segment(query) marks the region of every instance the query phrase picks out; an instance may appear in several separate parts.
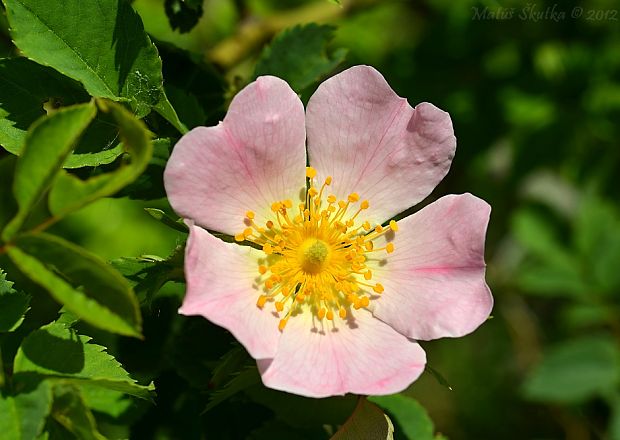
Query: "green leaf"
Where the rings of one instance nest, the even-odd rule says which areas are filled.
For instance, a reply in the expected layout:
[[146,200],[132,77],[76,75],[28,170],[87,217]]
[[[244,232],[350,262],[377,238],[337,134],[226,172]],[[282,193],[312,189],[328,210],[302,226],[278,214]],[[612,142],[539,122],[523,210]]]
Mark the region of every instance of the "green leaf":
[[45,104],[51,101],[64,106],[79,103],[87,102],[90,98],[78,83],[61,75],[49,67],[43,66],[25,58],[0,59],[0,144],[8,151],[16,155],[20,154],[25,140],[27,129],[39,118],[46,115]]
[[0,268],[0,332],[9,332],[13,331],[20,326],[23,321],[25,313],[29,310],[30,296],[24,293],[15,291],[12,287],[13,283],[6,280],[6,275]]
[[9,256],[20,270],[36,283],[47,289],[51,296],[61,303],[71,312],[88,323],[108,331],[129,336],[140,336],[141,326],[141,318],[138,303],[127,280],[101,259],[80,247],[53,235],[43,234],[22,234],[8,250]]
[[352,413],[358,402],[357,396],[350,395],[318,399],[299,396],[266,388],[260,384],[245,390],[245,394],[254,401],[270,409],[276,414],[277,418],[296,428],[310,428],[327,424],[336,426],[342,425]]
[[24,149],[16,165],[13,187],[14,196],[18,204],[18,212],[3,231],[2,237],[6,240],[19,230],[35,203],[40,199],[49,186],[79,138],[90,122],[95,117],[96,109],[93,103],[89,103],[66,107],[53,113],[49,116],[38,120],[28,133],[26,137]]
[[134,400],[129,396],[122,392],[88,384],[86,383],[80,383],[80,392],[87,407],[94,411],[105,414],[113,418],[118,418],[134,405]]
[[51,390],[48,384],[44,382],[39,382],[36,387],[31,386],[16,395],[6,395],[0,394],[0,431],[3,440],[34,440],[41,432],[51,408],[52,400],[52,395]]
[[68,380],[74,383],[102,387],[133,395],[145,399],[151,399],[151,393],[154,389],[153,385],[145,386],[139,385],[110,354],[105,351],[105,347],[90,343],[91,337],[78,334],[73,330],[60,323],[54,322],[35,331],[25,338],[17,352],[14,363],[15,381],[19,381],[22,377],[40,377],[44,379],[57,378]]
[[143,123],[136,118],[121,106],[112,102],[99,100],[98,105],[101,110],[111,115],[119,126],[119,134],[123,145],[130,155],[130,163],[124,163],[116,170],[112,172],[101,174],[84,181],[73,175],[66,172],[59,174],[51,189],[49,197],[49,206],[52,214],[57,217],[62,217],[102,197],[112,195],[128,184],[132,182],[146,169],[152,154],[153,147],[150,141],[150,135]]
[[335,28],[331,26],[311,23],[306,25],[294,27],[283,31],[275,37],[270,46],[266,47],[257,63],[254,76],[267,75],[274,75],[286,80],[295,91],[300,92],[321,79],[335,69],[345,59],[346,51],[342,49],[336,51],[329,57],[327,50],[327,44],[332,40]]
[[2,209],[0,209],[0,233],[4,228],[15,215],[18,209],[17,203],[14,197],[12,186],[17,158],[14,156],[10,156],[0,159],[0,200],[2,200]]
[[620,272],[617,265],[620,260],[620,215],[614,205],[594,196],[590,196],[585,198],[578,211],[578,215],[575,222],[575,230],[574,237],[576,246],[592,273],[594,281],[605,291],[612,293],[620,287]]
[[555,234],[553,227],[540,216],[529,210],[520,210],[515,213],[512,219],[512,232],[519,243],[529,252],[534,256],[546,261],[556,262],[559,265],[568,267],[575,264],[567,250],[562,246]]
[[330,440],[393,440],[394,428],[390,419],[383,411],[375,405],[364,398],[360,398],[358,404],[350,418],[346,422],[336,433]]
[[70,384],[57,383],[53,388],[54,401],[51,414],[54,419],[70,432],[74,434],[79,440],[106,440],[106,438],[98,432],[94,416],[86,405],[80,393],[79,389]]
[[209,411],[238,393],[260,382],[260,376],[256,367],[257,366],[250,366],[242,370],[236,375],[223,387],[213,392],[211,398],[204,411],[205,412]]
[[519,242],[529,253],[532,260],[522,266],[517,275],[517,281],[520,287],[527,293],[543,294],[549,296],[574,296],[586,294],[591,290],[589,285],[582,278],[579,262],[569,251],[562,246],[557,238],[551,225],[533,212],[526,210],[516,212],[512,220],[512,233]]
[[123,276],[129,280],[134,290],[144,302],[150,302],[163,285],[169,281],[184,281],[183,265],[184,257],[184,247],[179,245],[169,257],[165,259],[153,256],[136,258],[130,258],[126,257],[112,261],[112,266],[118,270]]
[[152,141],[153,149],[153,154],[144,172],[131,184],[123,188],[117,195],[117,197],[128,197],[133,199],[148,200],[160,199],[166,197],[163,179],[164,170],[170,155],[171,143],[170,139],[165,138],[161,139],[156,139]]
[[159,221],[166,226],[167,226],[174,230],[185,233],[188,233],[189,229],[183,222],[173,218],[162,210],[155,208],[144,208],[146,212],[150,215],[155,219]]
[[146,34],[141,20],[128,1],[122,0],[4,0],[13,39],[18,48],[31,59],[54,68],[61,73],[82,83],[91,95],[115,100],[124,99],[130,101],[134,110],[139,117],[147,115],[153,107],[159,107],[158,111],[179,129],[184,130],[164,94],[160,59],[156,48]]
[[539,365],[535,367],[523,385],[524,396],[530,400],[566,403],[581,402],[596,395],[605,393],[620,383],[620,354],[613,339],[606,336],[589,336],[565,342],[547,351],[546,355]]
[[376,404],[385,410],[387,410],[397,424],[408,439],[415,440],[434,440],[434,426],[424,407],[418,403],[415,399],[401,394],[395,394],[387,396],[377,396],[369,397],[368,400]]

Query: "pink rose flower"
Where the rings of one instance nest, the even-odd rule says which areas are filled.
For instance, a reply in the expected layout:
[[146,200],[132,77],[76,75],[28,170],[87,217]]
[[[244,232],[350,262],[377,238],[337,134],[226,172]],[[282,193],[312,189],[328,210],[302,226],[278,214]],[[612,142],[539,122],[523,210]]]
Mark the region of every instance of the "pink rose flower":
[[[400,392],[418,378],[425,366],[427,356],[416,340],[463,336],[473,331],[488,318],[494,301],[485,280],[484,241],[491,206],[470,194],[446,196],[398,222],[386,221],[427,197],[448,171],[457,145],[449,114],[426,102],[412,108],[405,99],[397,96],[379,72],[368,66],[355,66],[323,82],[311,98],[304,115],[303,104],[286,82],[276,77],[260,77],[236,95],[223,121],[215,127],[195,127],[176,144],[165,171],[164,182],[172,207],[190,226],[185,263],[187,290],[180,314],[200,315],[230,331],[256,359],[265,386],[306,396],[321,397],[349,393],[378,395]],[[209,233],[206,228],[234,236],[239,243],[224,242]],[[306,139],[309,164],[306,168]]]

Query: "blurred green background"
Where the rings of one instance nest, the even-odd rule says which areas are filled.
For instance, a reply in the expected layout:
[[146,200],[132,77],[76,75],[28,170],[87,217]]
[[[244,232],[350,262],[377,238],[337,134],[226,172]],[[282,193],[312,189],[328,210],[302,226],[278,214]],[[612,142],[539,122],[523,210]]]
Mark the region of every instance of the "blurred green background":
[[[226,103],[252,76],[261,51],[281,29],[311,22],[336,26],[325,56],[331,60],[344,60],[332,73],[353,64],[369,64],[380,70],[395,91],[413,104],[428,100],[451,114],[459,145],[450,173],[425,203],[449,193],[470,192],[488,201],[493,208],[487,239],[488,281],[496,298],[493,318],[471,335],[461,339],[424,342],[430,366],[441,374],[452,389],[427,373],[406,392],[427,408],[437,430],[451,439],[620,439],[620,214],[619,210],[620,138],[620,2],[608,0],[578,2],[433,0],[422,1],[388,0],[313,1],[293,0],[204,0],[202,17],[192,28],[196,8],[181,16],[182,10],[200,2],[167,1],[167,6],[190,32],[173,31],[162,0],[135,0],[133,4],[161,51],[168,95],[187,122],[215,125],[225,112]],[[150,378],[157,369],[158,407],[142,410],[132,431],[135,438],[192,438],[201,423],[214,438],[236,437],[216,424],[235,424],[235,406],[200,418],[196,394],[187,389],[202,380],[193,363],[174,359],[179,339],[169,342],[167,332],[223,335],[197,321],[172,330],[174,310],[183,292],[183,285],[168,283],[153,303],[153,314],[145,317],[146,343],[122,343],[116,350],[129,371]],[[146,202],[120,198],[100,201],[57,225],[55,230],[109,260],[130,256],[168,255],[183,238],[144,214],[143,207],[158,207],[171,212],[164,201]],[[172,359],[161,360],[161,346],[149,346],[148,340],[164,341]],[[194,68],[178,61],[177,47],[189,52]],[[253,421],[269,415],[266,409],[249,415]],[[176,86],[190,82],[191,96]],[[317,84],[303,88],[306,100]]]

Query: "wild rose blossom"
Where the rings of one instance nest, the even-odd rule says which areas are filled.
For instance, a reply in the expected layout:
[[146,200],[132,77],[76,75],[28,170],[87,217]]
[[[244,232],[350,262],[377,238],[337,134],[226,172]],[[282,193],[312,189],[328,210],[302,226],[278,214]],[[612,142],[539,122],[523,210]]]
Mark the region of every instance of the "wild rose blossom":
[[[469,194],[446,196],[398,222],[389,219],[427,197],[448,171],[457,145],[449,114],[426,102],[413,107],[396,95],[379,72],[368,66],[355,66],[323,82],[309,101],[305,115],[302,102],[284,80],[269,76],[260,77],[236,95],[224,120],[218,126],[194,128],[176,144],[165,171],[165,186],[173,209],[187,221],[190,230],[185,263],[187,293],[179,313],[202,316],[230,331],[256,360],[265,386],[311,397],[353,393],[371,395],[398,393],[419,377],[426,363],[425,353],[416,340],[463,336],[475,330],[489,315],[493,301],[485,280],[484,241],[490,210],[488,203]],[[213,236],[206,229],[233,235],[238,243],[228,243]],[[306,138],[310,166],[306,168]]]

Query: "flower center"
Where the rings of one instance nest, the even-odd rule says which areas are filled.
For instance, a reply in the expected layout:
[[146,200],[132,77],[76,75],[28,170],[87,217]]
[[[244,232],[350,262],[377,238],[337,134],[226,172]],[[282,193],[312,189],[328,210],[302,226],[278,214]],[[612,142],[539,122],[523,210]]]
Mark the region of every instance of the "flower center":
[[257,301],[257,306],[262,309],[270,302],[281,317],[279,327],[282,331],[290,317],[308,310],[319,320],[333,320],[336,314],[345,320],[352,310],[366,307],[385,290],[379,282],[373,282],[373,274],[367,263],[386,259],[384,252],[390,255],[395,249],[388,235],[388,243],[382,247],[375,247],[374,240],[388,233],[392,236],[398,229],[396,222],[391,220],[388,227],[373,226],[367,221],[358,221],[358,216],[369,207],[369,201],[361,200],[357,193],[348,194],[347,200],[337,200],[334,195],[323,196],[333,178],[327,177],[319,190],[312,184],[317,171],[308,166],[306,173],[310,183],[305,202],[294,208],[291,200],[278,201],[270,205],[274,220],[268,220],[263,227],[254,222],[255,212],[247,211],[245,221],[248,227],[234,238],[239,242],[248,241],[261,247],[266,257],[258,264],[259,285],[263,290]]
[[329,257],[329,249],[327,244],[321,240],[313,238],[309,238],[304,241],[300,247],[298,255],[300,265],[307,274],[315,274],[319,273]]

